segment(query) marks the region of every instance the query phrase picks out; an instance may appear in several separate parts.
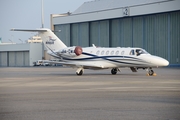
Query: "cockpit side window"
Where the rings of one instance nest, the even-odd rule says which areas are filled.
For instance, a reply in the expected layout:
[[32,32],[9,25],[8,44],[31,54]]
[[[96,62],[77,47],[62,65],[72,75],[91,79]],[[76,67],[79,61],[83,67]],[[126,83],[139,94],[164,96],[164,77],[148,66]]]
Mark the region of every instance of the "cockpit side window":
[[130,55],[135,55],[134,50],[131,50],[130,53]]
[[149,53],[142,49],[136,49],[136,55],[138,56],[142,54],[149,54]]
[[141,50],[140,49],[136,49],[136,54],[138,57],[141,53]]

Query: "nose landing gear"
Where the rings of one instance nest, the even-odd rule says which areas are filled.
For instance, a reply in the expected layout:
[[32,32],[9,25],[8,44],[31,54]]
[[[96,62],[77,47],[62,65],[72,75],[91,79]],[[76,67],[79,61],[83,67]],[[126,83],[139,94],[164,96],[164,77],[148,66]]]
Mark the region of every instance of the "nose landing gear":
[[151,69],[153,68],[148,68],[146,69],[147,73],[147,76],[156,76],[156,73]]
[[76,74],[79,76],[83,74],[84,70],[83,68],[79,68],[78,70],[77,68]]

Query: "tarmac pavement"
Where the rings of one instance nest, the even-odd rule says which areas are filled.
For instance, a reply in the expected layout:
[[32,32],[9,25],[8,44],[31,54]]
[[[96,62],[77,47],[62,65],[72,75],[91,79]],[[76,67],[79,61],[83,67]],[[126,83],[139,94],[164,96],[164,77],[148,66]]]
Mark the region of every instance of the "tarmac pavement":
[[146,76],[146,71],[140,70],[136,73],[132,73],[130,69],[125,68],[121,69],[121,72],[116,75],[111,75],[110,70],[99,70],[101,71],[86,70],[82,76],[77,76],[75,73],[76,69],[69,68],[55,67],[0,67],[0,120],[180,120],[180,68],[156,68],[154,70],[158,76]]

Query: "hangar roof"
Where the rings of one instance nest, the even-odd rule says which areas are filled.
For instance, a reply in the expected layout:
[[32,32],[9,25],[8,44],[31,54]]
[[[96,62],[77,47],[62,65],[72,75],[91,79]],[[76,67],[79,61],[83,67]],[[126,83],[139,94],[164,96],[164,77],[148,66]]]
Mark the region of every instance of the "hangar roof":
[[79,7],[74,13],[65,15],[64,14],[59,16],[52,17],[52,24],[56,25],[59,24],[65,24],[83,22],[94,21],[101,20],[118,18],[136,16],[144,15],[161,13],[168,12],[179,11],[180,9],[179,4],[180,6],[180,0],[96,0],[92,1],[86,2]]
[[96,0],[92,1],[84,2],[78,9],[73,12],[73,14],[79,14],[92,12],[99,11],[114,9],[119,8],[125,7],[136,6],[148,4],[157,3],[162,2],[171,1],[173,0]]

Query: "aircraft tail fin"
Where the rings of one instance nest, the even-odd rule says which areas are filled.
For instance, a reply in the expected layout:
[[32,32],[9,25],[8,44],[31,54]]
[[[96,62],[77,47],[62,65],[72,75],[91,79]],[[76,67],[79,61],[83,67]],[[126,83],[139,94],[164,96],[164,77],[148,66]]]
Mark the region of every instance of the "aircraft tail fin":
[[47,49],[50,49],[52,51],[53,49],[53,51],[65,48],[67,47],[53,32],[49,29],[42,28],[40,29],[31,30],[29,29],[11,29],[11,31],[18,31],[33,32],[38,32],[39,34],[39,35],[43,41],[43,42]]

